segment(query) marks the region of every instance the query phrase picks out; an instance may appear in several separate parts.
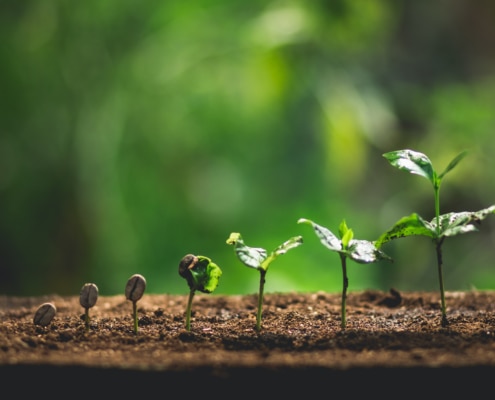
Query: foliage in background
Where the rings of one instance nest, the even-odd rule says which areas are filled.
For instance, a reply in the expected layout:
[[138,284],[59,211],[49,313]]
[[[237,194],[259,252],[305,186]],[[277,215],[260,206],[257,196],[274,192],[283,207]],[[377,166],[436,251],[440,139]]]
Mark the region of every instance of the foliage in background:
[[[434,149],[438,162],[448,159],[461,148],[469,148],[486,168],[469,167],[455,177],[442,197],[450,209],[478,209],[493,202],[495,178],[493,128],[495,124],[495,70],[492,40],[495,35],[491,2],[462,0],[447,9],[442,2],[425,5],[416,1],[358,0],[277,2],[209,0],[203,2],[110,0],[77,2],[24,0],[0,2],[0,231],[0,293],[20,295],[74,294],[83,282],[97,282],[102,294],[119,294],[128,277],[136,271],[148,278],[147,293],[183,293],[175,262],[190,248],[197,254],[209,254],[225,268],[221,293],[249,293],[257,278],[231,264],[231,252],[222,245],[226,234],[237,229],[259,242],[276,245],[278,236],[297,235],[293,222],[300,214],[338,224],[344,215],[352,215],[365,237],[375,237],[412,208],[423,214],[428,192],[411,188],[401,177],[391,176],[380,161],[381,154],[394,148]],[[285,268],[272,271],[270,288],[275,291],[341,290],[339,268],[319,247],[310,243],[285,261]],[[431,262],[428,251],[393,246],[389,249],[397,268],[373,268],[353,279],[353,288],[429,289]],[[495,227],[488,224],[483,240],[467,238],[463,252],[453,242],[452,257],[474,268],[454,270],[446,278],[451,289],[495,288],[495,278],[491,266]],[[312,274],[301,274],[301,265],[311,265]]]

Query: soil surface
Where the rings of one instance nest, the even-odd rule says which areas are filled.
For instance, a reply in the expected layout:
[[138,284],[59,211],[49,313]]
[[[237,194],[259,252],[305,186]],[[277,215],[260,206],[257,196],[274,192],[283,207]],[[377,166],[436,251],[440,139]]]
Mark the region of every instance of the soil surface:
[[[400,293],[395,290],[348,292],[346,329],[341,329],[341,294],[317,293],[267,293],[264,298],[261,332],[255,331],[257,295],[229,296],[198,294],[194,297],[191,330],[185,330],[185,312],[188,295],[145,295],[137,303],[139,326],[137,334],[133,330],[132,303],[123,296],[100,296],[95,306],[89,310],[90,322],[89,330],[85,329],[84,311],[77,297],[46,296],[29,298],[0,296],[0,378],[3,391],[11,387],[19,397],[23,392],[54,397],[78,395],[79,391],[92,391],[126,397],[150,394],[164,396],[239,397],[271,395],[294,397],[298,395],[382,395],[387,398],[438,393],[448,395],[476,394],[493,391],[492,382],[495,377],[495,292],[446,292],[448,326],[442,328],[439,293],[416,292]],[[55,305],[57,313],[48,326],[35,325],[33,318],[38,307],[46,301]]]

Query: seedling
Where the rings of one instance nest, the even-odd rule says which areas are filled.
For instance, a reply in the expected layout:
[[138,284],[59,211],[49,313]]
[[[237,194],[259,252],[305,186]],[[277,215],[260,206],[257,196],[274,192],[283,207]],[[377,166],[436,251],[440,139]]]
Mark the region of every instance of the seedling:
[[186,311],[186,322],[185,327],[187,331],[191,331],[191,315],[193,298],[197,290],[204,293],[211,293],[217,288],[222,272],[219,266],[212,262],[210,258],[200,255],[196,256],[192,254],[186,254],[181,260],[179,264],[179,275],[186,280],[190,289]]
[[143,296],[146,286],[146,280],[142,275],[138,274],[134,274],[128,279],[125,289],[125,293],[126,299],[132,302],[133,308],[133,313],[134,331],[136,335],[138,332],[138,326],[137,305],[137,301]]
[[490,214],[495,213],[495,205],[475,212],[460,212],[441,215],[440,210],[439,192],[442,181],[446,174],[454,168],[465,156],[467,152],[462,152],[454,157],[442,173],[438,174],[433,168],[431,161],[425,154],[413,150],[405,149],[386,153],[382,155],[389,161],[391,165],[401,170],[424,177],[432,183],[434,192],[435,216],[433,220],[428,222],[415,213],[400,219],[386,232],[381,235],[375,244],[379,248],[385,243],[391,240],[407,236],[418,235],[426,236],[432,239],[436,250],[438,275],[441,300],[441,325],[444,327],[448,325],[443,278],[443,267],[442,248],[445,238],[478,230],[474,223],[478,224]]
[[260,279],[258,299],[258,304],[256,324],[256,329],[259,333],[261,329],[262,310],[265,280],[265,277],[269,266],[279,255],[284,254],[291,249],[299,246],[303,243],[302,236],[293,237],[279,246],[268,255],[267,251],[262,248],[249,247],[245,245],[240,233],[235,232],[230,234],[229,238],[227,239],[226,243],[234,246],[234,249],[240,261],[248,267],[258,270],[260,273]]
[[49,325],[55,316],[56,314],[56,307],[51,303],[43,303],[37,309],[34,316],[33,321],[35,325],[44,326],[42,327]]
[[81,289],[80,294],[80,304],[85,310],[84,318],[86,331],[89,331],[90,326],[90,322],[89,309],[93,307],[96,303],[98,296],[98,290],[97,286],[93,283],[85,283]]
[[347,257],[361,264],[367,264],[383,260],[393,261],[392,259],[382,251],[375,247],[374,243],[366,240],[358,240],[353,238],[353,231],[347,227],[345,220],[340,223],[339,230],[339,238],[328,229],[310,220],[304,218],[300,218],[297,223],[306,223],[311,225],[320,241],[324,246],[339,254],[342,268],[343,286],[341,300],[341,329],[346,329],[346,302],[348,285],[347,266]]

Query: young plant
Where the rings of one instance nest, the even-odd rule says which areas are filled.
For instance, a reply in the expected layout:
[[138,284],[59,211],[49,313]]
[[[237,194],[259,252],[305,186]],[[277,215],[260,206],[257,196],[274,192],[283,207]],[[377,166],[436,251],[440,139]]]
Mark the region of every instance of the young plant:
[[366,240],[358,240],[353,238],[353,231],[347,227],[345,220],[342,221],[339,226],[339,238],[328,229],[310,220],[304,218],[300,218],[297,223],[305,223],[311,225],[320,241],[327,248],[338,253],[340,258],[342,270],[343,283],[343,287],[341,299],[341,329],[346,329],[346,302],[348,285],[347,266],[347,258],[361,264],[367,264],[383,260],[393,261],[392,259],[382,251],[375,247],[374,243]]
[[428,222],[415,213],[400,219],[386,232],[379,237],[375,244],[379,248],[385,243],[394,239],[409,236],[420,235],[431,238],[435,246],[441,302],[441,323],[444,327],[448,325],[443,277],[443,267],[442,248],[445,238],[478,230],[474,223],[479,223],[490,214],[495,213],[495,205],[475,212],[463,212],[440,214],[440,186],[445,175],[455,167],[465,156],[467,152],[462,152],[452,159],[443,172],[439,174],[435,171],[429,158],[424,154],[413,150],[405,149],[382,154],[391,165],[399,169],[428,179],[433,187],[435,216],[433,220]]
[[267,251],[262,248],[249,247],[245,245],[240,233],[232,232],[226,242],[227,244],[235,246],[233,247],[240,261],[248,267],[258,270],[260,274],[260,280],[258,298],[258,304],[256,324],[256,329],[259,333],[261,329],[262,310],[265,280],[265,277],[269,266],[279,255],[284,254],[291,249],[297,247],[303,243],[302,236],[293,237],[279,246],[268,255]]
[[186,280],[190,289],[186,312],[186,322],[185,327],[187,331],[191,331],[191,315],[193,298],[197,290],[204,293],[212,293],[218,285],[222,272],[219,266],[214,263],[207,257],[199,255],[187,254],[181,260],[179,264],[179,275]]
[[93,307],[96,304],[98,296],[98,287],[93,283],[85,283],[81,289],[80,294],[80,304],[85,310],[84,318],[85,322],[85,328],[88,332],[90,327],[90,322],[89,309]]
[[146,280],[142,275],[138,274],[134,274],[128,279],[125,289],[125,293],[126,299],[132,302],[133,307],[133,311],[134,333],[137,334],[138,332],[138,326],[137,305],[137,301],[143,296],[146,286]]

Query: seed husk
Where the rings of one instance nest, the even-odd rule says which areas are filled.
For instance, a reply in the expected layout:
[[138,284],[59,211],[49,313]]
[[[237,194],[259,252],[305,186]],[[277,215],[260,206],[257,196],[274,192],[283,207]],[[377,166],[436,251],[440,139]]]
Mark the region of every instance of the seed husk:
[[86,309],[93,307],[96,303],[98,296],[98,287],[93,283],[85,283],[81,289],[80,294],[80,305]]
[[142,275],[138,274],[134,274],[128,279],[125,289],[125,293],[126,299],[135,302],[139,300],[143,296],[146,286],[146,280]]
[[35,325],[46,326],[50,324],[56,314],[56,307],[51,303],[44,303],[39,306],[34,315],[33,321]]

